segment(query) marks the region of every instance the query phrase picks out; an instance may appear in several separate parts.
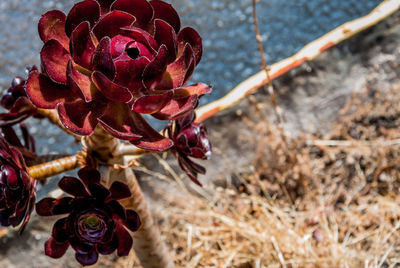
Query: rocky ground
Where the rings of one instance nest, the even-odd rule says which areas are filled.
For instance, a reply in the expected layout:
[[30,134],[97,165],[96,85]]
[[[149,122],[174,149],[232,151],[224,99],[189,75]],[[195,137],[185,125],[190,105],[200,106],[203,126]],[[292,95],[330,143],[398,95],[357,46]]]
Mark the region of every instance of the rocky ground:
[[[287,146],[282,140],[273,119],[268,95],[263,88],[233,108],[206,122],[214,149],[213,161],[206,162],[207,174],[199,179],[204,183],[203,189],[195,186],[177,169],[174,161],[169,158],[146,156],[140,160],[147,167],[136,169],[156,218],[174,254],[178,267],[260,267],[287,264],[300,267],[394,267],[399,264],[400,245],[399,228],[400,212],[399,205],[400,177],[397,171],[400,146],[395,142],[384,145],[388,141],[400,139],[400,96],[400,13],[398,12],[385,21],[329,50],[312,62],[306,63],[275,81],[278,100],[287,118],[284,124]],[[35,217],[21,238],[12,232],[0,239],[0,267],[77,267],[71,249],[62,259],[54,260],[43,256],[43,244],[49,235],[54,219],[39,219]],[[113,265],[114,255],[102,260],[98,267],[123,267],[129,264],[128,258],[123,258]],[[177,175],[163,168],[163,163],[177,171]],[[333,140],[333,146],[316,144]]]

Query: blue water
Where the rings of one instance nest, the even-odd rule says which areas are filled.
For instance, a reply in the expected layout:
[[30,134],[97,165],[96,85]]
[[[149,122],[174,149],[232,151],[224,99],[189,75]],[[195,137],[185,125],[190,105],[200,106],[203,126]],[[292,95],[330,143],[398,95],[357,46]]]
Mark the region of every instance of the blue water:
[[[212,96],[205,96],[203,103],[222,96],[238,83],[259,70],[259,58],[256,41],[254,37],[251,12],[251,0],[172,0],[171,2],[181,15],[183,26],[192,26],[198,30],[203,38],[204,50],[203,58],[192,79],[193,83],[200,81],[214,85],[214,92]],[[259,22],[268,62],[272,63],[293,54],[306,44],[332,29],[347,21],[369,13],[381,0],[261,0],[258,4],[258,10]],[[37,33],[37,23],[41,15],[48,10],[57,9],[68,11],[77,0],[0,0],[0,88],[4,89],[8,87],[11,80],[15,75],[23,75],[25,65],[39,64],[39,54],[42,44]],[[46,119],[39,123],[34,120],[29,122],[32,132],[38,137],[39,153],[45,153],[60,151],[72,153],[79,147],[54,127],[50,127]]]

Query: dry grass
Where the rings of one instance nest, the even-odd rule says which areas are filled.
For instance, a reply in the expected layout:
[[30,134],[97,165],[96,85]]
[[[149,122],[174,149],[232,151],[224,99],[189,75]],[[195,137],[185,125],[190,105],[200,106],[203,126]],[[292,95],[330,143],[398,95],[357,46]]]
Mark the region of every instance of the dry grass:
[[[258,149],[254,172],[240,175],[226,188],[207,185],[204,190],[212,194],[207,198],[184,193],[172,195],[160,191],[160,196],[166,203],[155,211],[163,233],[174,251],[177,267],[398,267],[400,263],[400,145],[395,141],[400,138],[400,88],[392,88],[390,92],[378,93],[368,88],[364,94],[353,96],[342,112],[342,117],[329,135],[316,134],[289,139],[290,148],[286,149],[276,129],[266,122],[262,109],[254,104],[255,118],[243,118],[254,130]],[[331,144],[317,146],[312,144]]]

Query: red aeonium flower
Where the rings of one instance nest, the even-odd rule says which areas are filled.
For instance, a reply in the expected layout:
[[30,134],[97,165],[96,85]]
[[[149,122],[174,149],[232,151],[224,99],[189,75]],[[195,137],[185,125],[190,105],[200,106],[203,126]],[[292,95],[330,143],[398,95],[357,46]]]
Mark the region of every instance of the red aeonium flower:
[[57,108],[61,120],[66,127],[81,135],[90,135],[99,122],[112,136],[129,141],[139,147],[151,150],[164,150],[172,146],[172,141],[156,132],[144,119],[140,114],[150,114],[159,120],[174,120],[193,110],[198,104],[198,98],[211,91],[210,87],[201,83],[184,87],[202,56],[202,45],[201,38],[195,30],[188,27],[181,30],[179,16],[171,5],[159,0],[114,0],[86,0],[76,4],[66,17],[61,11],[53,10],[43,15],[39,23],[39,35],[45,44],[41,51],[42,73],[36,72],[30,75],[27,85],[27,92],[33,103],[41,108],[50,109]]
[[59,187],[65,192],[74,197],[63,197],[58,199],[50,198],[45,198],[36,204],[36,211],[41,216],[49,216],[69,213],[67,217],[59,219],[54,225],[52,235],[45,243],[45,254],[54,258],[60,258],[66,251],[70,244],[76,252],[75,256],[78,262],[84,265],[90,265],[96,263],[98,258],[98,254],[110,254],[117,249],[118,256],[124,256],[128,255],[133,243],[132,238],[127,229],[133,232],[139,228],[140,224],[140,220],[138,214],[132,210],[126,210],[117,200],[130,197],[131,194],[127,185],[120,182],[114,182],[109,189],[106,188],[100,184],[100,174],[97,170],[89,168],[84,168],[78,171],[79,179],[72,177],[63,177],[59,183]]
[[0,135],[0,224],[4,226],[16,226],[23,222],[20,228],[20,232],[23,231],[29,219],[34,206],[36,195],[36,180],[30,177],[28,173],[21,153],[15,148],[9,145],[7,141]]
[[197,178],[198,173],[203,174],[206,172],[205,168],[191,160],[190,157],[201,159],[210,159],[212,152],[211,145],[207,137],[207,130],[203,124],[194,122],[195,116],[194,112],[192,112],[168,125],[165,130],[170,138],[174,141],[174,146],[170,149],[177,157],[180,166],[190,178],[194,182],[199,185],[201,185]]
[[[28,98],[25,89],[26,80],[23,78],[18,76],[13,79],[10,87],[1,99],[0,101],[0,105],[9,111],[5,113],[0,113],[0,126],[10,126],[19,123],[29,117],[36,114],[37,109],[31,102]],[[29,71],[37,71],[37,69],[34,65],[32,68],[28,68]]]

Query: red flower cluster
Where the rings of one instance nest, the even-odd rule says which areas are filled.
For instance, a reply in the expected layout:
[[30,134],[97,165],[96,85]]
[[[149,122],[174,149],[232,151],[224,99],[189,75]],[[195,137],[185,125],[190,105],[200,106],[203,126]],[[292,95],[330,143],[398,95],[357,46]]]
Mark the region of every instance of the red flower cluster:
[[[21,233],[24,229],[30,217],[30,215],[34,207],[36,196],[36,186],[37,182],[29,176],[24,161],[22,154],[14,147],[9,145],[5,138],[0,135],[0,224],[4,226],[16,226],[22,223],[20,230]],[[10,134],[16,137],[15,132]],[[30,144],[25,144],[29,147],[30,147]],[[20,144],[19,141],[15,143]]]
[[128,186],[120,182],[114,182],[109,189],[101,185],[100,180],[100,174],[97,170],[89,168],[84,168],[78,171],[79,179],[72,177],[63,177],[59,183],[59,188],[74,197],[63,197],[59,199],[49,198],[43,199],[36,204],[36,211],[41,216],[50,216],[55,215],[68,214],[68,216],[60,219],[54,224],[52,235],[47,241],[45,245],[45,254],[54,258],[60,258],[66,251],[70,244],[76,252],[75,256],[78,262],[84,265],[90,265],[96,263],[98,259],[98,254],[110,254],[117,249],[118,256],[124,256],[128,255],[133,243],[132,238],[127,229],[133,232],[139,228],[140,224],[140,220],[138,214],[132,210],[126,210],[117,200],[123,199],[131,196]]
[[148,1],[144,0],[86,0],[76,4],[66,17],[61,11],[54,10],[43,15],[39,23],[39,34],[44,43],[41,53],[42,72],[31,72],[27,84],[27,93],[34,104],[40,108],[49,109],[57,108],[61,120],[67,128],[81,135],[90,135],[98,123],[115,137],[129,141],[139,147],[150,150],[164,150],[173,146],[172,141],[156,132],[144,119],[141,114],[149,114],[160,120],[175,120],[192,111],[196,107],[201,96],[211,91],[210,87],[201,83],[184,87],[202,57],[202,47],[201,38],[195,30],[188,27],[180,30],[180,18],[171,5],[159,0]]
[[194,123],[195,113],[191,113],[178,120],[168,126],[165,130],[170,138],[174,141],[174,146],[171,150],[177,157],[180,166],[190,178],[194,182],[199,185],[201,185],[197,178],[197,173],[204,174],[206,172],[205,168],[194,162],[189,157],[200,159],[209,159],[212,154],[211,145],[208,139],[206,129],[204,125],[199,123]]

